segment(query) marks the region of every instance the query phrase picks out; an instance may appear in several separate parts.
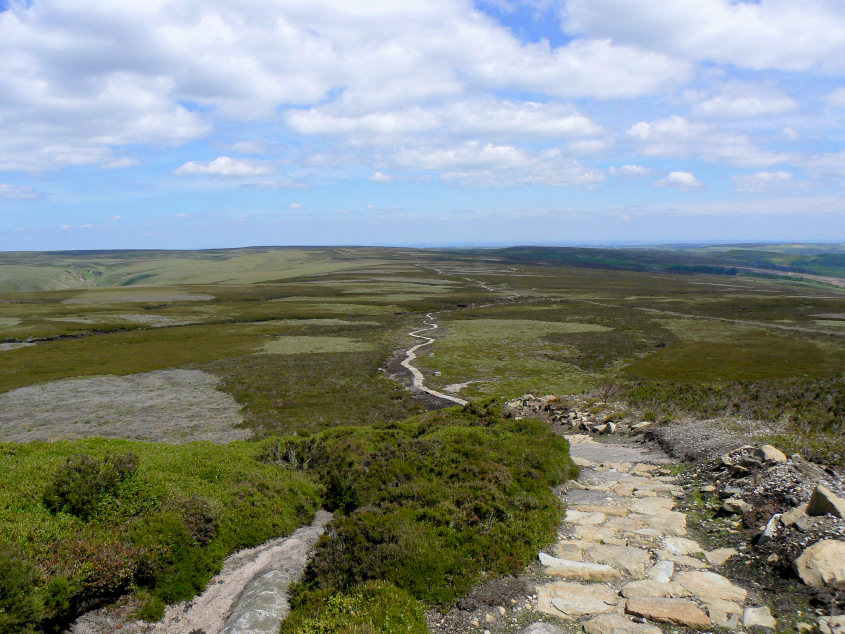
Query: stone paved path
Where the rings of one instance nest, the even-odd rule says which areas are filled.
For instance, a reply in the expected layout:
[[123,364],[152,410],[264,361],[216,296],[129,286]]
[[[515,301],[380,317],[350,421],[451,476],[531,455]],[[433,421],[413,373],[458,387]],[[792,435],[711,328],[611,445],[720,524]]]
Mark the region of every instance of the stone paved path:
[[706,552],[687,535],[687,516],[675,509],[676,499],[684,494],[671,474],[666,457],[637,447],[596,442],[586,435],[569,435],[572,457],[581,467],[581,477],[565,495],[567,511],[557,544],[539,558],[551,580],[538,588],[536,610],[567,620],[580,621],[587,633],[661,633],[657,623],[672,624],[686,628],[712,628],[718,626],[739,631],[753,625],[776,626],[767,609],[746,605],[747,592],[718,573],[719,566],[737,553],[732,548]]

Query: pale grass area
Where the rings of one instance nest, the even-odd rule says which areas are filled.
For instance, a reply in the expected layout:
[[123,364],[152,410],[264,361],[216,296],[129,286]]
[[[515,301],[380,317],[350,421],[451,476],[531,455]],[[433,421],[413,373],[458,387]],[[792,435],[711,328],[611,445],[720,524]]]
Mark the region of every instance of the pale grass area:
[[234,428],[242,421],[239,405],[232,396],[216,389],[219,378],[198,370],[171,369],[120,377],[108,376],[63,380],[15,389],[0,395],[0,441],[26,442],[38,440],[48,441],[93,437],[120,438],[179,443],[202,440],[221,443],[249,438],[251,430]]
[[63,304],[99,304],[122,303],[155,303],[180,301],[209,301],[214,299],[213,295],[202,293],[191,293],[172,290],[126,289],[118,291],[109,291],[89,290],[62,301]]
[[289,354],[314,353],[345,352],[357,352],[373,349],[370,344],[345,337],[323,336],[285,336],[266,343],[261,349],[261,353],[282,355]]

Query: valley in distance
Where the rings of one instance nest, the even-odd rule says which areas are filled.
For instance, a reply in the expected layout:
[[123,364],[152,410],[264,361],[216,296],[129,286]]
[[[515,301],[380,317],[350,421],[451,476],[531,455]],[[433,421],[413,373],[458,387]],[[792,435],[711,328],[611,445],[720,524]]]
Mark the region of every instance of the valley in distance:
[[742,631],[845,632],[845,245],[780,244],[608,249],[541,247],[466,249],[264,247],[199,251],[0,252],[0,632],[179,633],[501,633]]

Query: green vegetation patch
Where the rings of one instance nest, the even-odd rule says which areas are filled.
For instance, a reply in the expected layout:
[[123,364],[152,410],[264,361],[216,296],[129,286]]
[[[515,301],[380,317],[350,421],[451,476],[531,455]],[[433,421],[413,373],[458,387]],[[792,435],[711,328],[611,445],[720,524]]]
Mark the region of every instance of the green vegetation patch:
[[0,444],[0,587],[14,587],[14,594],[0,593],[0,632],[59,631],[81,611],[107,602],[130,590],[148,599],[145,614],[157,617],[163,605],[195,596],[219,569],[227,554],[288,533],[312,520],[318,501],[317,487],[300,473],[282,470],[255,460],[255,445],[239,442],[224,446],[201,442],[175,446],[139,442],[96,439],[50,443]]
[[535,557],[538,549],[553,540],[562,508],[551,488],[578,473],[569,457],[567,440],[552,434],[547,425],[539,421],[501,419],[499,402],[488,403],[426,413],[403,423],[329,430],[313,436],[275,439],[265,443],[265,460],[282,465],[309,469],[324,485],[326,505],[337,514],[317,548],[293,601],[304,611],[316,611],[326,595],[349,592],[359,584],[371,580],[387,581],[427,603],[449,603],[480,581],[484,573],[497,575],[518,572]]
[[294,610],[281,626],[280,634],[425,634],[429,631],[426,623],[423,605],[407,593],[386,582],[370,581],[354,588],[348,593],[340,593],[328,597],[324,606],[315,614],[313,610],[302,609]]
[[357,352],[373,348],[370,344],[347,337],[333,336],[284,336],[264,344],[261,349],[261,353],[282,355],[308,353]]
[[594,323],[543,321],[539,320],[490,318],[483,319],[447,320],[443,322],[443,331],[434,331],[439,337],[432,349],[434,357],[421,356],[419,363],[427,369],[426,375],[437,369],[442,375],[435,381],[438,386],[469,381],[485,381],[471,386],[465,391],[468,396],[514,394],[534,390],[553,392],[577,391],[589,384],[590,378],[574,365],[579,355],[574,345],[578,336],[610,332],[611,328]]

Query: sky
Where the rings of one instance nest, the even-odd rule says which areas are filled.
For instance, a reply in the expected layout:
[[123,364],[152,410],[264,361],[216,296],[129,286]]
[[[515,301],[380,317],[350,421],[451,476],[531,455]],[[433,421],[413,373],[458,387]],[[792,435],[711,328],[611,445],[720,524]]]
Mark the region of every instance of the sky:
[[212,248],[257,245],[591,245],[729,242],[845,242],[845,3],[837,0],[370,0],[358,4],[344,0],[0,0],[0,250],[147,248]]

